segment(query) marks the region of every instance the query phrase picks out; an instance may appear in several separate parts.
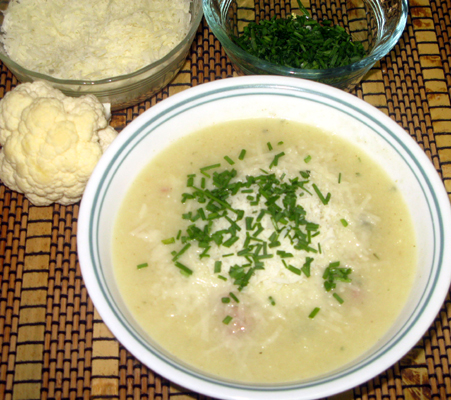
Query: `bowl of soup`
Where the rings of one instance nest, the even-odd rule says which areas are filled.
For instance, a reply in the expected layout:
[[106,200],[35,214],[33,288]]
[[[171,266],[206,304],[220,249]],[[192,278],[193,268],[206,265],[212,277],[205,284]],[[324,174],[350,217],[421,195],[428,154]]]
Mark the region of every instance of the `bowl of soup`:
[[422,149],[397,123],[370,105],[352,95],[317,82],[277,76],[246,76],[226,79],[197,86],[164,100],[131,122],[105,153],[92,175],[82,199],[78,223],[78,254],[84,281],[97,310],[116,338],[138,359],[155,372],[188,389],[222,399],[315,399],[337,394],[373,378],[403,357],[422,337],[441,308],[450,285],[450,204],[442,181]]

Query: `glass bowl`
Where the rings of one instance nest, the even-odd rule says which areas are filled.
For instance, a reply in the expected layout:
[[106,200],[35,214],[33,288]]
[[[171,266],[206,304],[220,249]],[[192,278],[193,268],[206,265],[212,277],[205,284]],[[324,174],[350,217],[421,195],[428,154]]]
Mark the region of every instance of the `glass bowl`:
[[[31,82],[37,80],[44,80],[67,95],[77,97],[89,94],[95,95],[102,103],[110,103],[112,110],[122,109],[136,104],[147,99],[161,90],[175,77],[185,61],[203,15],[201,0],[192,0],[190,5],[191,25],[187,35],[174,49],[163,58],[132,73],[94,81],[86,80],[69,80],[59,79],[23,68],[7,56],[4,46],[0,42],[0,59],[3,63],[15,76],[21,82]],[[0,11],[4,11],[8,7],[9,0],[1,0],[0,5]],[[3,23],[3,13],[0,12],[0,30]]]
[[354,40],[362,42],[367,54],[364,59],[349,65],[335,68],[323,69],[300,69],[277,65],[251,55],[232,42],[231,36],[238,36],[243,32],[243,28],[251,21],[258,21],[275,17],[285,17],[293,13],[300,15],[301,13],[295,1],[282,0],[273,7],[265,6],[264,1],[236,0],[204,0],[203,5],[205,18],[214,35],[218,38],[228,56],[239,74],[250,75],[264,74],[290,76],[318,81],[349,91],[353,89],[373,66],[379,60],[389,53],[401,36],[407,22],[408,5],[407,0],[331,0],[327,2],[312,0],[309,5],[304,3],[312,18],[319,21],[327,19],[344,27]]

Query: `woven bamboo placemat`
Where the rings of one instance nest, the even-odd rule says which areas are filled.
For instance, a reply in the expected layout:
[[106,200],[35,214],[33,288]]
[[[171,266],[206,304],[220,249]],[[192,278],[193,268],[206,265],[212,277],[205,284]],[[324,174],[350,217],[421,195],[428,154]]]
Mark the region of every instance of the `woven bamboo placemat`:
[[[81,276],[77,257],[76,236],[79,205],[40,207],[33,206],[22,196],[0,185],[0,399],[89,399],[208,400],[205,396],[190,392],[155,374],[134,358],[109,332],[93,306]],[[411,0],[407,28],[394,50],[377,65],[357,88],[355,94],[380,109],[405,128],[424,150],[443,179],[448,192],[451,193],[451,43],[450,0]],[[333,398],[343,400],[377,399],[408,400],[451,399],[451,378],[450,374],[451,344],[450,328],[451,308],[449,294],[442,309],[421,341],[400,361],[377,377],[354,389]],[[134,107],[115,112],[111,123],[119,132],[131,121],[148,108],[175,93],[205,82],[235,76],[234,69],[217,41],[203,20],[182,71],[170,85],[152,98]],[[0,74],[0,98],[18,82],[3,65]],[[282,2],[266,1],[268,7],[279,7]]]

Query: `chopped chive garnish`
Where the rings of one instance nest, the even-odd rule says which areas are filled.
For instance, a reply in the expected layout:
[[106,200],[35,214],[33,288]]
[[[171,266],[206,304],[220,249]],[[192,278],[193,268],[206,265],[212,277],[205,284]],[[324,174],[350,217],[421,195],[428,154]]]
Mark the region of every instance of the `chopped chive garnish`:
[[[220,163],[213,164],[200,168],[201,175],[190,174],[187,180],[187,192],[182,194],[182,202],[190,205],[182,216],[187,229],[178,231],[176,238],[172,237],[162,240],[166,244],[179,243],[181,247],[171,252],[173,262],[183,275],[189,276],[193,274],[192,270],[180,262],[182,255],[189,251],[190,257],[194,253],[211,268],[217,278],[226,281],[230,280],[235,289],[222,299],[222,303],[239,302],[238,293],[248,286],[254,275],[265,269],[266,263],[273,258],[282,263],[285,268],[296,275],[308,278],[313,274],[313,259],[298,252],[305,252],[310,254],[321,253],[321,246],[317,238],[320,234],[320,225],[307,219],[307,210],[302,207],[303,198],[310,196],[317,197],[324,207],[331,200],[331,193],[323,194],[312,180],[311,172],[305,169],[292,177],[281,171],[276,171],[280,158],[286,155],[281,151],[272,158],[268,169],[260,169],[256,174],[243,177],[232,167],[235,163],[229,156],[223,156],[228,165],[222,168]],[[324,270],[323,277],[324,289],[331,292],[339,282],[350,282],[350,268],[341,268],[338,261],[329,264]],[[213,258],[218,251],[222,254],[221,259],[233,257],[222,261]],[[243,148],[237,158],[243,160],[246,153]],[[311,319],[319,311],[319,307],[311,312]],[[267,142],[268,152],[273,150],[271,143]],[[303,158],[307,164],[311,159],[310,155]],[[274,299],[269,295],[270,304],[275,305]],[[338,302],[341,298],[333,293]]]
[[337,293],[333,293],[333,297],[341,304],[345,303],[344,302],[344,301]]
[[271,305],[274,306],[276,305],[276,303],[273,297],[272,296],[268,296],[270,297],[268,298],[270,302]]
[[305,157],[304,160],[305,163],[309,163],[311,161],[312,157],[309,155]]
[[275,166],[278,166],[278,162],[280,157],[284,156],[286,154],[283,152],[280,153],[275,155],[274,159],[273,160],[269,166],[270,169]]
[[227,325],[231,322],[233,318],[232,317],[228,315],[228,316],[225,317],[222,322]]
[[137,265],[137,269],[140,269],[148,267],[148,263],[142,263]]
[[231,292],[229,294],[230,298],[232,298],[235,302],[239,303],[239,299]]
[[305,262],[302,267],[301,270],[305,275],[306,277],[310,277],[311,273],[311,263],[312,263],[314,259],[310,257],[307,257]]
[[308,317],[311,319],[312,319],[317,315],[320,310],[320,308],[319,307],[315,307],[309,315]]
[[348,222],[344,219],[340,219],[341,222],[344,227],[347,227],[348,226]]
[[217,164],[213,164],[202,168],[200,168],[200,172],[207,177],[210,178],[210,176],[206,171],[213,169],[219,168],[221,166],[218,162]]
[[183,246],[183,247],[179,252],[175,254],[172,260],[175,261],[188,250],[191,245],[192,244],[188,243]]
[[286,263],[285,260],[282,260],[283,263],[285,267],[286,268],[292,272],[298,275],[301,275],[301,270],[291,265]]
[[214,273],[219,273],[221,272],[222,262],[223,261],[215,261],[214,268]]
[[235,163],[230,157],[226,155],[225,157],[224,155],[224,158],[230,165],[234,165]]
[[312,186],[319,198],[324,205],[327,205],[331,197],[331,195],[332,194],[328,193],[325,198],[318,188],[316,184],[312,184]]
[[303,4],[298,0],[297,2],[302,15],[289,14],[282,18],[262,19],[258,22],[250,21],[239,36],[232,35],[233,42],[246,52],[267,62],[292,68],[309,69],[325,69],[345,66],[360,60],[365,57],[366,53],[363,43],[355,40],[341,25],[335,24],[331,21],[323,18],[316,20],[312,18]]
[[329,291],[335,288],[337,281],[345,282],[349,283],[351,280],[349,276],[352,271],[351,268],[339,267],[340,263],[339,261],[328,264],[330,265],[325,269],[323,274],[324,284],[324,288]]
[[181,272],[182,273],[189,276],[190,274],[191,276],[193,272],[192,270],[181,263],[176,261],[174,264],[175,264],[175,266],[179,268]]
[[190,174],[186,177],[188,178],[187,181],[187,187],[192,187],[194,184],[196,176],[196,174]]
[[338,178],[338,182],[340,185],[341,181],[342,175],[343,174],[339,173]]

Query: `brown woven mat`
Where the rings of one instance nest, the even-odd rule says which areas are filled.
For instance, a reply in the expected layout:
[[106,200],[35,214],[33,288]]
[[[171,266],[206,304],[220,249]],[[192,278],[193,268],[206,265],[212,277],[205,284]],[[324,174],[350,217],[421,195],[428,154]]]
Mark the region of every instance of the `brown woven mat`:
[[[96,312],[88,295],[79,269],[76,250],[76,234],[79,206],[34,207],[24,197],[0,185],[0,291],[0,399],[117,399],[182,400],[207,398],[180,388],[152,372],[133,357],[112,336]],[[421,145],[444,180],[448,193],[451,193],[451,43],[450,0],[411,0],[408,25],[400,41],[393,51],[377,65],[357,89],[357,96],[376,106],[404,127]],[[451,380],[450,371],[451,345],[450,330],[451,306],[449,295],[434,323],[414,349],[398,363],[377,377],[335,399],[419,400],[451,398]],[[203,20],[183,70],[169,86],[156,96],[136,106],[114,113],[112,123],[119,131],[149,107],[175,93],[202,83],[235,75],[233,67]],[[3,65],[0,75],[0,97],[18,83]]]

